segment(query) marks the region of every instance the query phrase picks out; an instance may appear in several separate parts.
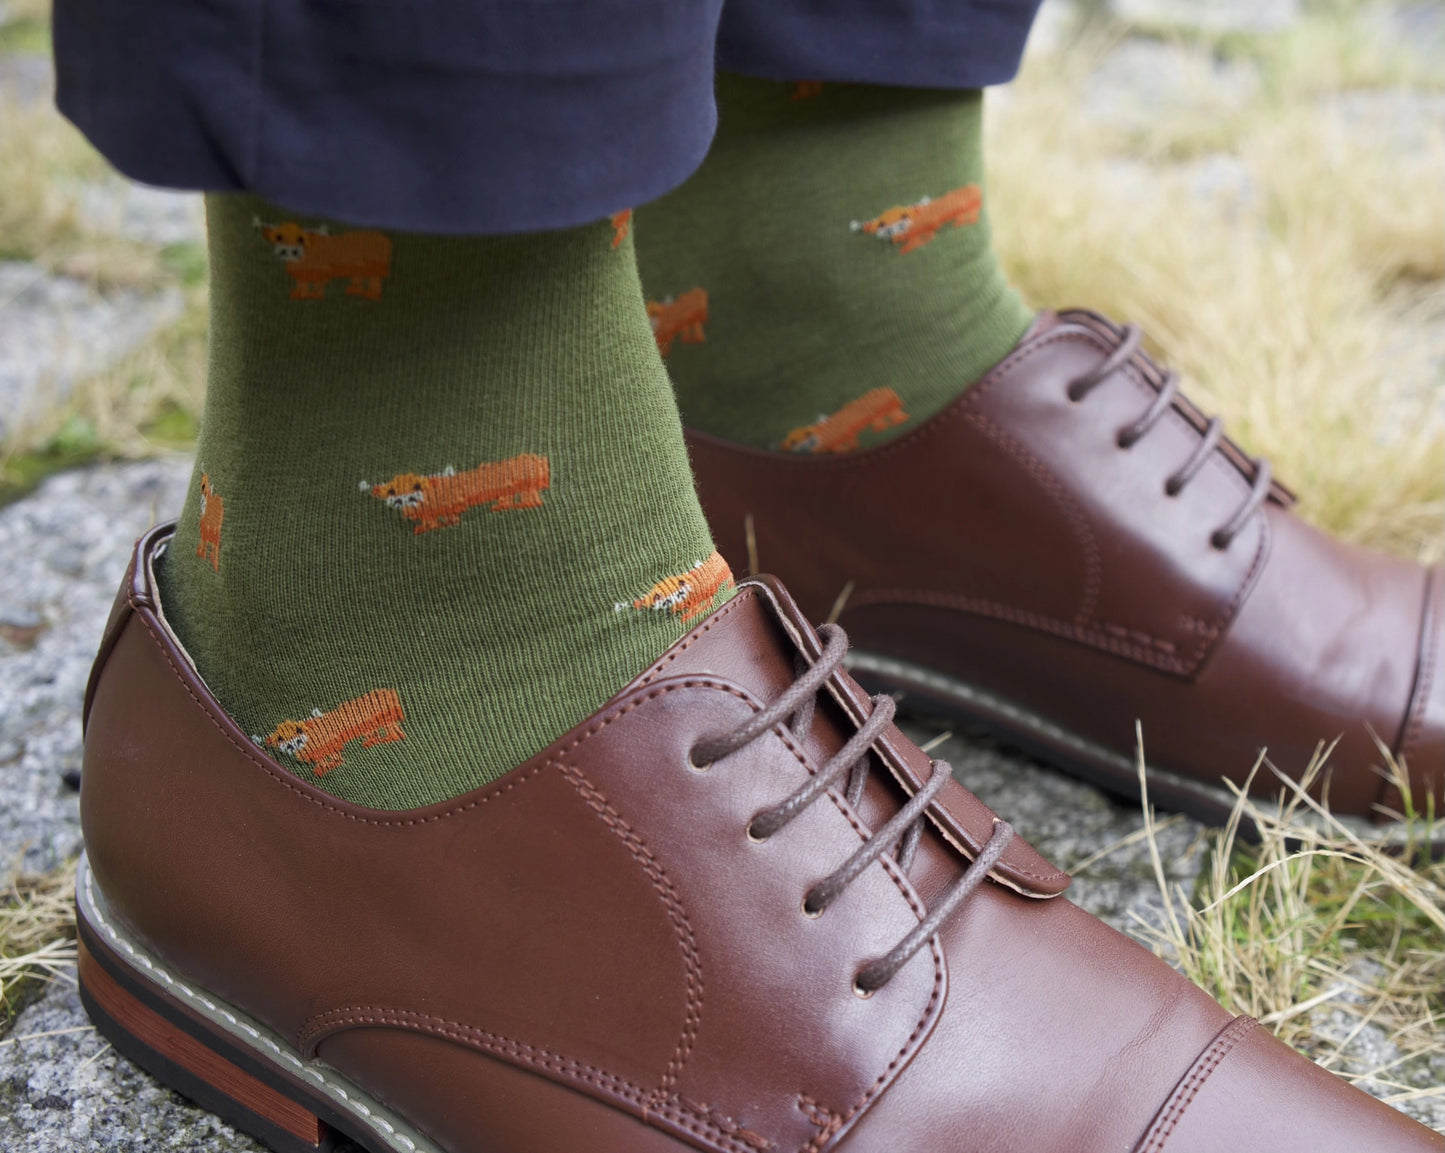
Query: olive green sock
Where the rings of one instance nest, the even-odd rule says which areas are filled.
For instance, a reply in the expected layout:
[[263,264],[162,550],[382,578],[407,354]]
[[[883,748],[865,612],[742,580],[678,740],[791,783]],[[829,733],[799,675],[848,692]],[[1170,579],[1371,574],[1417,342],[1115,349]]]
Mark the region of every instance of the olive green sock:
[[449,798],[498,777],[590,714],[726,596],[731,586],[695,498],[673,396],[647,321],[630,239],[608,222],[567,231],[504,238],[431,238],[300,218],[247,196],[211,196],[207,202],[212,276],[212,358],[194,484],[160,571],[166,612],[210,687],[239,724],[290,769],[334,795],[383,809],[407,808]]
[[991,247],[982,157],[982,93],[783,83],[723,75],[718,84],[719,132],[707,160],[686,185],[638,212],[639,260],[650,309],[687,424],[725,438],[760,447],[807,452],[846,452],[899,435],[943,408],[1014,348],[1033,316],[1005,280]]

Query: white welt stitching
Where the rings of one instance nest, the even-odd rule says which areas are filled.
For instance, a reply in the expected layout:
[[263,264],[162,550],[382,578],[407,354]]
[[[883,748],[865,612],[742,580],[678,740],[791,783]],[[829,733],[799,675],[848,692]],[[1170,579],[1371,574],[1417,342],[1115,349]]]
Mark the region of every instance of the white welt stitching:
[[346,1102],[351,1110],[358,1112],[401,1144],[411,1153],[416,1153],[418,1146],[415,1142],[360,1101],[355,1099],[337,1082],[320,1071],[308,1065],[248,1024],[175,978],[137,949],[112,926],[105,916],[96,898],[92,873],[87,866],[84,870],[84,884],[89,912],[111,944],[123,951],[145,969],[167,985],[172,993],[191,1003],[203,1006],[213,1014],[217,1014],[311,1078],[333,1095]]

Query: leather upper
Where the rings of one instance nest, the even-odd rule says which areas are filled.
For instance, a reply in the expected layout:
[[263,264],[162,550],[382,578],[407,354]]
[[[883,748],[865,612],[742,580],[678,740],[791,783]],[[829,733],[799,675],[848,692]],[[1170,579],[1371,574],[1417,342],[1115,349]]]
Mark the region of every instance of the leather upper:
[[[833,789],[761,844],[746,833],[753,816],[805,784],[873,706],[846,674],[834,673],[806,732],[780,725],[701,771],[690,763],[693,747],[757,714],[821,651],[818,638],[779,584],[752,581],[594,716],[495,783],[428,809],[382,813],[332,799],[272,761],[237,729],[210,696],[162,618],[150,568],[167,529],[143,539],[112,616],[88,698],[82,812],[91,867],[114,912],[177,971],[276,1030],[412,1120],[450,1153],[707,1149],[739,1153],[887,1150],[903,1153],[1099,1153],[1136,1149],[1224,1030],[1251,1032],[1168,966],[1058,896],[1068,880],[1019,839],[939,933],[870,998],[852,988],[860,966],[896,945],[962,874],[997,820],[978,800],[950,781],[907,868],[887,854],[865,869],[819,917],[804,913],[803,894],[857,850],[932,772],[925,755],[889,726],[857,805]],[[1291,1136],[1271,1149],[1440,1153],[1438,1140],[1416,1124],[1327,1076],[1312,1091],[1332,1104],[1326,1133],[1287,1091],[1279,1101]],[[1242,1105],[1313,1074],[1304,1060],[1277,1046],[1218,1091],[1194,1093],[1182,1116],[1206,1136],[1173,1137],[1168,1153],[1212,1151]]]
[[910,433],[872,449],[828,458],[751,450],[690,431],[689,443],[703,501],[720,548],[737,570],[750,571],[749,525],[757,566],[785,578],[806,613],[821,618],[846,590],[841,619],[858,648],[933,669],[1036,713],[1048,723],[1119,754],[1132,755],[1137,719],[1152,763],[1205,780],[1243,779],[1263,748],[1279,768],[1298,776],[1320,743],[1337,739],[1329,797],[1339,812],[1367,812],[1375,802],[1399,803],[1383,784],[1375,738],[1408,762],[1416,788],[1445,796],[1445,647],[1441,573],[1349,546],[1319,533],[1292,514],[1293,495],[1277,484],[1224,548],[1214,536],[1250,499],[1256,467],[1237,446],[1224,439],[1178,492],[1165,487],[1199,448],[1209,425],[1182,397],[1169,405],[1148,432],[1124,448],[1119,437],[1158,401],[1166,374],[1140,353],[1080,399],[1069,390],[1120,345],[1124,332],[1093,313],[1045,314],[1011,356],[945,410]]

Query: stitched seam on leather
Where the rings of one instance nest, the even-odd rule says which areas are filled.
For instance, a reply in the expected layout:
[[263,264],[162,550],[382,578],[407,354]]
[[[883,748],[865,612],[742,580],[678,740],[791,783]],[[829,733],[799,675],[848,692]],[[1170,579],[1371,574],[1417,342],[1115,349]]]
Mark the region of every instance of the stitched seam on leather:
[[[363,1005],[333,1010],[316,1016],[306,1030],[313,1039],[354,1026],[392,1027],[444,1038],[531,1067],[562,1074],[582,1083],[592,1085],[633,1104],[645,1114],[650,1094],[640,1086],[592,1065],[565,1057],[550,1050],[522,1042],[457,1021],[409,1010]],[[664,1105],[651,1110],[687,1131],[712,1140],[739,1153],[754,1153],[752,1147],[713,1124],[675,1107]]]
[[111,946],[126,953],[132,963],[163,984],[168,993],[194,1009],[199,1006],[223,1019],[258,1044],[270,1050],[277,1060],[283,1060],[300,1074],[310,1077],[325,1089],[337,1095],[369,1123],[379,1126],[415,1153],[416,1144],[389,1122],[350,1094],[337,1080],[301,1061],[298,1056],[282,1049],[277,1042],[237,1015],[172,975],[119,932],[104,915],[94,894],[93,873],[87,866],[84,872],[84,885],[92,916]]
[[651,671],[646,674],[638,683],[639,687],[651,683],[664,672],[664,668],[700,639],[712,628],[743,603],[756,597],[755,592],[750,588],[739,591],[730,601],[714,614],[690,636],[679,644]]
[[[732,686],[703,677],[664,685],[608,714],[561,749],[547,762],[534,766],[504,788],[455,808],[420,819],[389,820],[360,817],[306,794],[287,779],[283,770],[276,769],[226,731],[196,694],[171,657],[166,641],[151,622],[149,610],[137,613],[182,686],[206,718],[232,746],[284,788],[326,812],[359,823],[382,827],[395,827],[427,824],[471,810],[531,779],[549,766],[559,765],[560,759],[633,709],[677,690],[700,687],[723,691],[748,703],[757,712],[761,707],[746,694]],[[935,1013],[943,981],[942,953],[936,938],[929,943],[935,969],[932,993],[916,1026],[895,1057],[864,1094],[843,1117],[840,1126],[853,1118],[870,1102],[907,1057]],[[884,855],[878,859],[916,915],[922,920],[927,914],[894,862]],[[868,835],[836,790],[829,789],[829,798],[862,838]],[[813,772],[802,750],[785,735],[782,740],[807,771]],[[823,1147],[816,1140],[804,1148],[811,1153]],[[773,730],[777,736],[787,731],[780,728]]]
[[[910,450],[914,443],[936,433],[958,419],[978,426],[991,418],[972,411],[1011,371],[1060,343],[1078,343],[1097,351],[1103,348],[1102,338],[1090,328],[1078,327],[1049,332],[1008,357],[991,372],[964,392],[960,399],[914,431],[878,447],[832,459],[794,458],[780,454],[767,454],[767,464],[782,468],[821,471],[844,471],[864,469],[871,463],[886,460],[893,454]],[[1172,665],[1152,657],[1148,651],[1111,642],[1106,636],[1076,635],[1062,630],[1068,627],[1036,614],[1015,617],[1007,606],[994,606],[992,602],[976,601],[971,611],[1031,625],[1090,644],[1101,642],[1106,651],[1135,657],[1159,668],[1193,676],[1212,644],[1228,625],[1260,566],[1258,553],[1256,562],[1216,624],[1200,632],[1200,641],[1191,655]],[[1126,369],[1134,385],[1157,394],[1157,390],[1144,379],[1139,369],[1132,363]],[[854,607],[880,600],[879,590],[855,593],[850,602]],[[1224,462],[1237,485],[1245,482],[1239,468],[1231,461]],[[1197,433],[1193,424],[1172,406],[1169,412]],[[1257,518],[1263,523],[1267,520],[1261,511]],[[1065,319],[1064,324],[1079,324]]]
[[842,1118],[806,1094],[799,1093],[797,1100],[800,1109],[818,1129],[820,1133],[812,1140],[825,1142],[835,1134],[844,1122]]
[[[943,980],[943,958],[936,935],[929,943],[935,969],[932,993],[915,1027],[887,1067],[846,1113],[840,1116],[837,1127],[825,1135],[821,1134],[803,1147],[803,1153],[818,1153],[836,1131],[861,1112],[879,1092],[909,1055],[932,1018],[940,997]],[[927,909],[913,892],[904,874],[890,857],[882,854],[875,862],[883,866],[913,912],[921,920],[927,916]],[[864,841],[870,834],[836,788],[828,788],[826,795]],[[805,753],[786,728],[779,726],[772,731],[811,775],[814,771]]]
[[1189,659],[1190,673],[1198,673],[1214,642],[1233,621],[1246,595],[1252,589],[1272,550],[1272,531],[1268,514],[1262,509],[1253,516],[1259,526],[1259,539],[1252,564],[1239,584],[1233,597],[1210,629],[1201,633],[1201,642]]
[[[804,1146],[804,1153],[818,1153],[835,1132],[860,1112],[877,1094],[910,1052],[930,1021],[939,998],[943,979],[942,953],[936,936],[929,943],[935,967],[932,993],[916,1026],[891,1062],[851,1108],[839,1117],[838,1126],[826,1135],[821,1134]],[[914,913],[921,919],[927,917],[927,910],[912,892],[904,874],[887,855],[876,858],[889,874]],[[836,789],[830,788],[826,794],[863,840],[870,834]],[[813,772],[804,752],[794,741],[786,729],[773,730],[808,772]]]
[[1171,1095],[1162,1112],[1158,1115],[1138,1148],[1137,1153],[1162,1153],[1182,1117],[1204,1085],[1240,1040],[1257,1026],[1258,1022],[1248,1017],[1238,1017],[1219,1034]]
[[379,827],[408,827],[428,824],[459,815],[479,807],[525,783],[610,725],[638,707],[674,691],[697,687],[716,689],[748,702],[756,711],[757,706],[747,695],[725,683],[705,678],[695,678],[662,686],[606,715],[555,753],[553,759],[502,779],[508,781],[504,787],[456,807],[422,818],[377,819],[351,813],[301,790],[284,770],[274,767],[251,748],[235,739],[213,716],[209,707],[196,694],[171,656],[163,636],[157,632],[146,610],[136,612],[136,618],[142,621],[183,688],[208,721],[236,750],[280,785],[309,803],[333,815],[356,823]]
[[703,991],[701,964],[696,936],[681,900],[666,873],[645,842],[576,766],[558,763],[559,770],[586,803],[623,843],[647,876],[664,903],[683,953],[687,990],[683,1031],[656,1093],[667,1093],[674,1087],[693,1049],[701,1022]]
[[[1433,571],[1426,570],[1426,606],[1421,628],[1420,661],[1414,697],[1398,747],[1397,758],[1406,759],[1410,750],[1419,738],[1423,727],[1424,718],[1435,673],[1435,659],[1437,646],[1434,642],[1435,623],[1440,613],[1438,588],[1440,584]],[[1393,788],[1393,783],[1386,779],[1381,794]]]
[[852,607],[913,603],[948,608],[1030,627],[1119,655],[1130,656],[1152,666],[1186,675],[1193,671],[1192,661],[1185,661],[1177,655],[1167,655],[1131,644],[1099,629],[1088,628],[988,601],[942,593],[932,593],[899,588],[878,588],[857,593],[851,600]]
[[942,953],[936,936],[929,944],[935,961],[934,985],[931,996],[918,1023],[895,1057],[858,1101],[845,1113],[838,1117],[836,1126],[829,1131],[820,1134],[804,1146],[804,1153],[819,1153],[832,1137],[862,1111],[882,1090],[896,1071],[911,1054],[913,1047],[924,1032],[940,999],[943,980]]
[[688,1100],[674,1093],[668,1099],[697,1116],[713,1124],[757,1150],[764,1150],[776,1147],[774,1142],[747,1128],[726,1114],[705,1103]]
[[1063,510],[1066,519],[1078,536],[1084,554],[1085,574],[1084,588],[1075,617],[1075,623],[1081,626],[1092,618],[1098,599],[1102,582],[1102,561],[1098,545],[1085,513],[1059,480],[1028,447],[982,414],[972,412],[966,419],[1021,464],[1027,473],[1035,479]]

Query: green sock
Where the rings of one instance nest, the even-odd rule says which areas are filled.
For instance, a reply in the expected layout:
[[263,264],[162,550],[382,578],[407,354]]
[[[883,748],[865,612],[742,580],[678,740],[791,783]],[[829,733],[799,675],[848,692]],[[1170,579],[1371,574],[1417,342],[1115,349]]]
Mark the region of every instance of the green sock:
[[896,436],[943,408],[1013,349],[1033,317],[1005,280],[992,250],[983,182],[980,93],[832,85],[794,85],[723,75],[718,82],[719,131],[709,156],[689,183],[638,213],[639,260],[653,322],[688,425],[757,447],[808,452],[848,451]]
[[166,611],[208,685],[240,725],[297,774],[348,800],[391,810],[437,802],[494,779],[588,716],[727,595],[731,585],[696,501],[672,393],[648,325],[630,240],[608,222],[561,232],[501,238],[431,238],[304,219],[246,196],[209,197],[213,345],[195,481],[160,572]]

